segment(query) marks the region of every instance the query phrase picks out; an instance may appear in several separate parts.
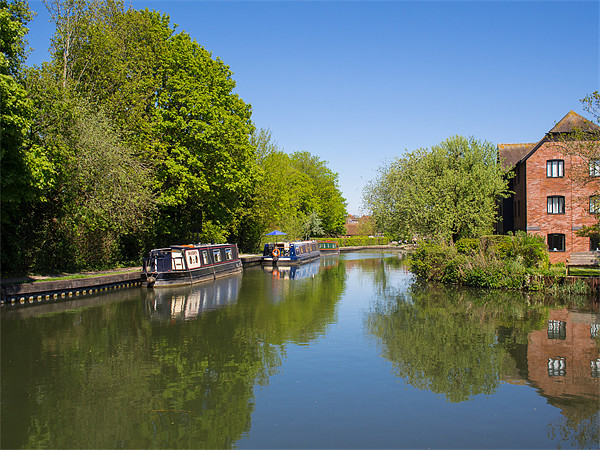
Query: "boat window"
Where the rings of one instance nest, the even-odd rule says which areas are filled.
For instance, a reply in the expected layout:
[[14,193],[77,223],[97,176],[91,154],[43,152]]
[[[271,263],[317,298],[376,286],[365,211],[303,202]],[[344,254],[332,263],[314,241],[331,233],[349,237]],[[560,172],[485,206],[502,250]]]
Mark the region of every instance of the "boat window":
[[220,250],[213,250],[213,256],[214,262],[221,262],[221,254]]
[[202,257],[204,265],[208,265],[209,263],[208,258],[208,254],[206,250],[203,250],[202,253]]
[[231,248],[227,248],[226,250],[225,248],[226,260],[231,260],[233,258],[232,253],[232,252]]
[[198,250],[194,249],[195,250],[190,250],[186,251],[187,260],[189,269],[197,268],[201,266],[200,261],[199,253]]

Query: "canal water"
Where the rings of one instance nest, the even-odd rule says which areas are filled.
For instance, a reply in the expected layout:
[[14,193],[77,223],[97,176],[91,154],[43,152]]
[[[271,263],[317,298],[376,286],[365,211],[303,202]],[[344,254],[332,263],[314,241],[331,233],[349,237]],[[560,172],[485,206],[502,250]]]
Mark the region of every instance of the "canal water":
[[599,313],[582,298],[552,299],[510,292],[470,290],[416,283],[398,254],[360,252],[328,257],[293,270],[245,269],[244,274],[193,287],[151,290],[136,288],[60,302],[1,309],[1,448],[573,448],[594,448],[600,445],[600,398]]

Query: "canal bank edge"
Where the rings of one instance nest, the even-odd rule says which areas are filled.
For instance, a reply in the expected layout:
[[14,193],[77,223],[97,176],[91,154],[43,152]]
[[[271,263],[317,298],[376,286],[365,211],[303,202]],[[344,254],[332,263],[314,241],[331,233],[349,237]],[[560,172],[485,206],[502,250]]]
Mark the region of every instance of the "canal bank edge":
[[[78,274],[76,278],[55,279],[44,282],[44,277],[26,277],[0,280],[1,286],[1,304],[30,302],[71,297],[112,289],[140,286],[141,282],[141,267],[135,267],[124,269],[114,270],[106,272],[93,272],[82,274]],[[390,250],[407,252],[407,247],[387,245],[377,245],[373,246],[340,247],[340,252],[347,252],[363,250]],[[261,264],[261,255],[249,254],[240,255],[243,267],[247,267]]]

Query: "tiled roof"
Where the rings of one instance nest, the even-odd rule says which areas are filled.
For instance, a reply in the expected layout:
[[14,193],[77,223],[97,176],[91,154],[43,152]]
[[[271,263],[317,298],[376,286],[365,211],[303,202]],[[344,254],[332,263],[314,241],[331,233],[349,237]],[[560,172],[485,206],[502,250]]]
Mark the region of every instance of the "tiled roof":
[[516,144],[499,144],[498,146],[500,161],[503,168],[506,169],[513,167],[515,165],[529,153],[538,143],[518,143]]
[[570,112],[561,119],[549,132],[549,134],[568,133],[578,130],[584,132],[593,132],[595,133],[600,132],[600,127],[592,122],[571,110]]

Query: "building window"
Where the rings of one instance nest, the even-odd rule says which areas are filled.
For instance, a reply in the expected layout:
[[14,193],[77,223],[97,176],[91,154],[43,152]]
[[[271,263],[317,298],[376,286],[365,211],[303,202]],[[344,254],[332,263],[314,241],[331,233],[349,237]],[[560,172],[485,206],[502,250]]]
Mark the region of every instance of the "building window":
[[592,236],[594,237],[590,237],[590,251],[600,251],[600,236]]
[[566,322],[562,321],[554,320],[548,320],[548,328],[547,332],[548,336],[548,339],[555,339],[566,340]]
[[564,177],[564,160],[547,160],[547,177],[552,178],[560,178]]
[[600,358],[598,358],[598,359],[590,361],[591,371],[591,377],[594,378],[600,378]]
[[592,214],[599,214],[600,212],[600,196],[591,196],[589,200],[589,212]]
[[556,358],[548,358],[548,376],[553,377],[562,376],[562,377],[566,376],[566,359],[563,357],[558,357]]
[[589,173],[590,177],[600,177],[600,159],[591,159],[589,162]]
[[548,234],[548,247],[550,252],[565,252],[565,234]]
[[565,196],[548,196],[547,199],[547,214],[565,214]]

